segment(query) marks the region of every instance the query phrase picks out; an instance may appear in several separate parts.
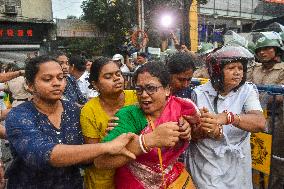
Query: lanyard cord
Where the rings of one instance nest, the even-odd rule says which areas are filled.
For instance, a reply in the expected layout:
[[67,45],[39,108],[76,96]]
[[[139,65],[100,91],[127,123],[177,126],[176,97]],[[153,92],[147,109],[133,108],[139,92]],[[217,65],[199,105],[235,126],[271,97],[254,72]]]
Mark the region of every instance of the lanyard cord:
[[[159,160],[161,172],[162,174],[162,184],[164,187],[166,189],[165,176],[164,172],[163,165],[162,153],[160,148],[157,148]],[[150,125],[153,131],[155,128],[153,121],[150,119],[149,115],[147,118]]]

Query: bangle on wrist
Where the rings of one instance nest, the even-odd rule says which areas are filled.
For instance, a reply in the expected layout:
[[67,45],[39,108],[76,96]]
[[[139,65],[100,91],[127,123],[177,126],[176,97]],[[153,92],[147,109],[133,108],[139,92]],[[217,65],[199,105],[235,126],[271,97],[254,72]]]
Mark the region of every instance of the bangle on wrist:
[[147,152],[147,153],[151,151],[151,148],[148,147],[145,141],[145,137],[146,136],[142,135],[142,144],[144,148]]
[[143,153],[148,153],[148,152],[145,148],[143,144],[143,138],[144,138],[142,133],[139,137],[139,144],[141,149]]
[[225,110],[222,112],[226,113],[227,121],[226,125],[227,124],[232,124],[234,122],[235,118],[233,113],[231,112],[227,112],[229,111]]

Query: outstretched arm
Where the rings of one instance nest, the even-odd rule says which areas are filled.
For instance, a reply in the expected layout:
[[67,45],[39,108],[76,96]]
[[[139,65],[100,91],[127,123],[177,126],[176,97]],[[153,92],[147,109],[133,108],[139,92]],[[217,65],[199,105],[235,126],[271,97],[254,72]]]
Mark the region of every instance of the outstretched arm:
[[13,79],[18,77],[24,75],[25,71],[24,70],[21,70],[17,71],[4,73],[0,73],[0,82],[6,82]]
[[[168,122],[163,124],[162,124],[156,128],[153,132],[145,134],[144,136],[146,145],[150,149],[156,147],[173,147],[179,140],[180,135],[182,134],[182,137],[186,137],[190,131],[185,128],[181,128],[184,130],[181,132],[179,131],[180,129],[177,122]],[[102,155],[95,159],[94,162],[95,166],[102,169],[117,168],[122,166],[131,161],[133,159],[127,158],[129,157],[118,155],[120,156]],[[139,143],[139,136],[136,135],[132,141],[126,146],[127,149],[137,156],[143,153]]]
[[135,159],[135,155],[128,151],[125,147],[134,137],[136,135],[129,133],[127,134],[123,134],[114,140],[110,142],[104,143],[91,144],[77,145],[63,145],[59,144],[54,147],[51,153],[50,160],[51,165],[55,167],[63,167],[72,165],[84,162],[91,162],[97,157],[103,154],[118,155],[122,155],[129,158],[130,159]]

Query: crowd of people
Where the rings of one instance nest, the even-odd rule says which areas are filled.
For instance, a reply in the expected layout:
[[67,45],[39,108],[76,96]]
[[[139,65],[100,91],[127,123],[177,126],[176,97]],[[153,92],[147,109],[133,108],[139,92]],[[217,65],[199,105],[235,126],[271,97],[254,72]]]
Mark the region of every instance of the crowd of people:
[[[0,137],[8,140],[12,156],[11,161],[0,163],[0,183],[10,189],[34,188],[103,189],[153,189],[167,188],[186,189],[220,189],[235,188],[252,189],[252,166],[250,140],[250,133],[266,131],[266,121],[260,101],[267,97],[259,94],[255,84],[284,84],[284,67],[282,63],[283,46],[281,41],[262,37],[256,41],[254,54],[244,47],[228,45],[215,49],[211,46],[199,55],[189,51],[184,45],[164,61],[149,60],[146,53],[138,52],[132,58],[134,64],[127,55],[115,54],[112,58],[100,57],[90,61],[79,55],[68,56],[62,52],[30,58],[26,63],[24,71],[12,68],[0,74],[0,82],[6,83],[2,90],[10,91],[13,101],[11,107],[2,108],[0,117],[3,121],[0,130]],[[283,179],[280,162],[272,160],[272,175],[273,188],[283,188]],[[191,78],[201,76],[210,79],[207,83],[194,88],[190,86]],[[275,125],[276,129],[283,131],[283,109],[278,107]],[[125,89],[124,73],[133,73],[131,89]],[[282,148],[272,151],[277,157],[284,157]],[[284,142],[280,132],[274,139],[280,144]],[[283,96],[277,96],[276,103],[283,103]]]

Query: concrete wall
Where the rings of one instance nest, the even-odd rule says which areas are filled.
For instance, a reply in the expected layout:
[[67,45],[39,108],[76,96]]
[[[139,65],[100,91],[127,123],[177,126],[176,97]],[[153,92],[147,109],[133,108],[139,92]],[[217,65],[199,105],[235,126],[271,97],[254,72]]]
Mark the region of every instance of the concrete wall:
[[101,32],[93,25],[81,20],[77,19],[56,19],[57,31],[57,37],[98,37],[102,37],[106,36],[106,34],[102,32]]
[[51,21],[53,19],[52,12],[52,4],[51,0],[21,0],[22,14],[23,17],[31,18],[35,18],[45,20]]
[[[0,18],[1,20],[20,21],[32,19],[35,20],[53,21],[52,10],[52,4],[51,0],[0,0]],[[5,10],[5,5],[14,6],[15,6],[15,13],[7,13]]]

